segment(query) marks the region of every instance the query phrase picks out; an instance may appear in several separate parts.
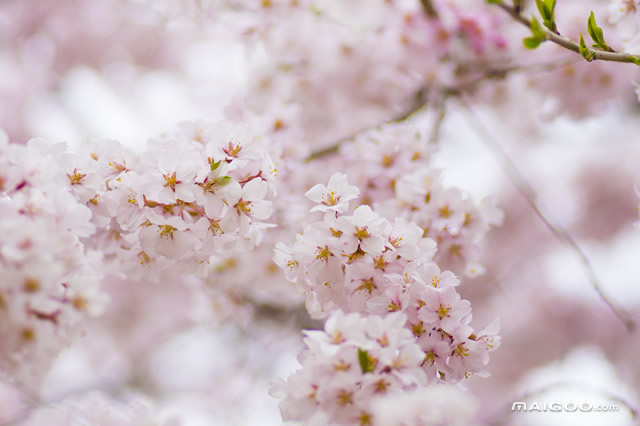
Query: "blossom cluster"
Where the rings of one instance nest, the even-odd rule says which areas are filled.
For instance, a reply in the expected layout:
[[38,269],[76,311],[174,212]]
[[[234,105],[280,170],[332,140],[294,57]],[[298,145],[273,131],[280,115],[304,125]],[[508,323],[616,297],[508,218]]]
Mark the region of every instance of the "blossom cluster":
[[426,236],[437,242],[438,249],[434,256],[435,262],[459,275],[476,276],[484,271],[481,261],[481,244],[490,227],[501,224],[504,215],[490,198],[477,203],[457,188],[444,186],[441,171],[430,164],[435,150],[434,144],[429,144],[429,135],[425,131],[404,123],[391,123],[363,133],[356,137],[354,141],[341,147],[341,158],[345,171],[361,190],[363,204],[371,205],[386,218],[402,218],[421,227]]
[[[337,173],[332,176],[327,185],[317,184],[306,193],[307,197],[316,203],[310,214],[319,219],[307,224],[292,246],[281,243],[277,244],[274,260],[305,293],[307,309],[312,316],[320,318],[333,314],[326,323],[326,339],[330,346],[343,343],[342,337],[357,329],[360,320],[364,329],[367,321],[393,324],[404,329],[399,342],[406,337],[413,344],[406,350],[413,355],[409,361],[411,381],[407,377],[399,381],[415,386],[431,383],[456,383],[474,374],[485,375],[490,352],[496,349],[499,344],[497,320],[480,332],[475,332],[471,326],[471,307],[469,302],[462,299],[456,290],[459,281],[451,271],[442,271],[432,260],[437,248],[433,240],[426,237],[423,228],[397,217],[393,223],[377,214],[367,205],[359,205],[350,213],[349,205],[359,194],[358,188],[348,184],[347,176]],[[283,415],[287,417],[291,406],[300,407],[295,401],[300,396],[293,390],[282,404]],[[305,382],[309,386],[327,374],[316,375],[315,367],[306,372],[304,359],[302,373],[298,377],[308,377]],[[344,406],[349,405],[348,415],[370,415],[367,410],[345,398]],[[333,417],[337,408],[312,399],[315,409]],[[338,393],[353,391],[338,380],[331,380],[339,402]],[[348,382],[364,395],[362,380],[350,378]],[[349,345],[351,361],[358,350],[363,351],[366,346]],[[312,352],[316,351],[312,332],[306,342]],[[340,365],[338,358],[317,362]],[[393,355],[404,354],[399,346],[390,351]],[[287,385],[296,388],[298,379],[293,379]],[[381,332],[371,339],[381,339]],[[351,313],[345,317],[341,312]]]
[[379,316],[362,317],[359,313],[344,314],[339,310],[326,322],[325,331],[306,331],[305,342],[308,348],[300,353],[299,358],[303,368],[289,378],[287,383],[281,382],[274,384],[273,394],[285,398],[280,407],[285,421],[303,421],[307,424],[372,424],[373,397],[388,394],[426,384],[426,376],[421,366],[424,355],[410,331],[404,327],[406,315],[399,313],[390,314],[383,318]]
[[134,154],[114,140],[87,141],[77,153],[68,151],[65,143],[53,144],[35,139],[24,145],[9,143],[4,133],[0,139],[0,230],[3,236],[0,246],[0,333],[4,343],[0,349],[0,361],[15,362],[26,352],[45,356],[54,355],[66,336],[79,329],[83,318],[101,314],[109,298],[100,286],[104,279],[126,275],[129,279],[143,278],[152,282],[187,271],[203,277],[210,272],[209,262],[253,247],[260,241],[263,229],[274,226],[265,222],[271,215],[271,197],[275,192],[275,168],[265,147],[247,126],[229,122],[209,123],[184,123],[178,133],[154,140],[142,154]]
[[[419,1],[358,1],[346,2],[270,1],[241,2],[235,10],[246,10],[239,33],[266,50],[268,58],[256,62],[256,76],[252,81],[247,102],[251,108],[266,114],[285,105],[295,105],[301,108],[296,124],[306,130],[306,141],[316,144],[339,138],[375,125],[400,113],[414,101],[415,95],[421,88],[434,95],[440,88],[454,87],[458,81],[465,81],[477,73],[477,66],[466,65],[488,62],[502,57],[510,49],[503,34],[504,26],[500,15],[488,13],[483,3],[448,0],[433,2],[439,16],[428,16]],[[329,93],[326,89],[326,81],[332,81],[333,90]]]
[[266,198],[274,194],[275,168],[265,148],[247,126],[228,122],[213,123],[184,123],[177,134],[165,136],[151,142],[146,152],[137,157],[128,152],[117,142],[105,142],[85,145],[81,154],[68,154],[63,171],[71,176],[71,187],[89,206],[99,227],[97,242],[104,255],[130,273],[156,277],[169,270],[189,271],[205,276],[209,271],[208,266],[212,256],[227,256],[237,250],[253,246],[260,239],[262,230],[270,225],[263,221],[271,216],[271,202]]
[[[310,425],[334,424],[341,425],[389,425],[388,415],[377,408],[388,400],[394,402],[400,410],[397,414],[415,424],[435,424],[444,419],[436,406],[425,406],[421,393],[428,389],[434,389],[434,394],[445,387],[441,384],[428,387],[431,360],[407,326],[407,317],[405,313],[395,312],[385,316],[363,316],[357,313],[345,314],[338,310],[327,320],[324,331],[305,331],[307,348],[300,353],[298,359],[303,367],[289,377],[287,382],[279,381],[274,384],[271,394],[283,399],[280,406],[284,421],[300,421]],[[419,407],[412,407],[414,398],[422,402]]]
[[75,196],[68,184],[70,179],[60,172],[56,159],[66,148],[64,144],[50,145],[41,140],[33,140],[27,145],[9,144],[7,136],[0,132],[0,235],[0,334],[0,365],[16,372],[24,365],[24,357],[45,356],[60,346],[71,330],[87,316],[100,314],[107,299],[100,289],[100,259],[85,249],[80,239],[94,235],[96,227],[91,221],[91,210]]

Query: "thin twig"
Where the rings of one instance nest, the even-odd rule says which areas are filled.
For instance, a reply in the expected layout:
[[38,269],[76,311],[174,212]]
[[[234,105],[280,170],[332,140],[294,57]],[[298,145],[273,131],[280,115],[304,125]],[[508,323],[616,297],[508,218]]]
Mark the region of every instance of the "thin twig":
[[514,185],[523,196],[536,214],[554,236],[573,250],[580,260],[587,274],[592,286],[602,300],[620,320],[625,326],[629,332],[633,332],[636,325],[634,321],[630,316],[615,305],[605,294],[597,277],[590,261],[584,252],[571,235],[565,230],[557,226],[553,225],[540,209],[535,200],[535,192],[520,172],[513,161],[499,144],[493,135],[486,128],[468,103],[463,99],[461,99],[467,113],[468,121],[488,146],[492,149],[503,169]]
[[442,125],[446,114],[447,97],[445,97],[439,101],[437,106],[436,117],[434,118],[434,122],[432,126],[428,141],[428,143],[433,144],[438,142]]
[[421,0],[421,3],[426,15],[430,18],[437,18],[438,14],[431,0]]
[[[514,65],[496,69],[491,69],[487,70],[480,75],[465,81],[460,81],[456,86],[440,88],[438,95],[445,98],[460,96],[463,93],[474,90],[479,84],[487,80],[497,80],[505,78],[509,73],[516,72],[537,72],[550,71],[573,64],[578,61],[575,58],[557,63],[548,62],[525,65]],[[420,89],[414,97],[414,101],[410,107],[403,113],[381,124],[404,121],[425,107],[428,88],[425,86]],[[353,140],[361,134],[371,129],[373,127],[367,127],[324,148],[312,152],[305,160],[307,162],[329,155],[337,153],[342,144]],[[437,123],[438,127],[442,123]]]
[[[627,63],[637,63],[639,58],[631,54],[620,52],[613,52],[587,48],[589,52],[594,53],[593,60]],[[574,41],[551,30],[544,26],[540,26],[545,35],[548,40],[566,49],[580,54],[580,45]],[[518,8],[506,4],[502,2],[494,3],[494,4],[504,10],[515,20],[529,29],[531,26],[531,20],[525,17]]]
[[[422,87],[414,96],[413,104],[405,111],[393,118],[381,124],[382,125],[390,123],[395,123],[405,121],[421,110],[427,105],[425,99],[428,88]],[[305,160],[305,163],[337,152],[342,144],[353,140],[361,134],[373,128],[374,127],[368,127],[363,129],[362,129],[347,137],[343,138],[331,145],[311,153]]]

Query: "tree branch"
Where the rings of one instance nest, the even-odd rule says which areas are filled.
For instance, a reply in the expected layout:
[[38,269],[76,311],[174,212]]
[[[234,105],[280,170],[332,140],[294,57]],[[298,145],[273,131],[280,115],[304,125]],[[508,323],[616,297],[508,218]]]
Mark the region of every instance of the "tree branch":
[[421,4],[426,14],[429,18],[437,18],[438,14],[431,0],[421,0]]
[[[575,59],[561,62],[538,63],[527,65],[514,65],[501,68],[489,69],[472,78],[459,82],[456,86],[450,87],[446,87],[439,89],[437,95],[442,98],[441,103],[436,108],[442,117],[434,123],[437,127],[432,135],[431,141],[433,141],[433,135],[438,133],[443,118],[444,106],[447,98],[459,96],[464,93],[472,90],[479,84],[487,80],[497,80],[505,78],[510,72],[526,72],[549,71],[575,63]],[[407,119],[426,106],[426,98],[429,90],[425,85],[415,94],[413,103],[405,112],[381,124],[399,122]],[[367,127],[326,147],[312,152],[305,160],[307,162],[329,155],[337,153],[341,145],[352,140],[359,135],[372,128]],[[471,69],[476,69],[475,64],[470,64]]]
[[[406,111],[391,119],[381,124],[384,124],[405,121],[406,120],[426,106],[426,97],[428,89],[426,87],[422,87],[414,96],[414,100],[411,106]],[[361,134],[371,129],[373,127],[367,127],[367,128],[360,130],[349,136],[338,141],[331,145],[311,153],[304,161],[307,162],[338,152],[340,146],[344,143],[352,140]]]
[[[630,54],[621,52],[597,50],[598,49],[587,48],[589,52],[595,53],[592,60],[597,60],[614,62],[639,64],[640,58]],[[544,32],[548,40],[564,48],[574,52],[580,54],[580,45],[576,42],[551,30],[544,26],[540,26]],[[520,9],[506,4],[501,1],[492,3],[505,11],[515,20],[528,28],[531,28],[531,20],[527,19],[521,12]]]
[[606,296],[598,279],[591,263],[585,253],[570,234],[565,230],[552,224],[542,212],[535,200],[535,193],[531,186],[525,179],[517,168],[514,162],[502,148],[495,138],[490,133],[478,118],[469,104],[462,98],[462,103],[467,113],[468,121],[484,141],[495,154],[499,163],[516,188],[522,195],[539,218],[556,238],[565,244],[576,254],[583,266],[593,287],[600,298],[611,310],[625,326],[629,332],[633,332],[636,326],[635,322],[628,314],[618,307]]

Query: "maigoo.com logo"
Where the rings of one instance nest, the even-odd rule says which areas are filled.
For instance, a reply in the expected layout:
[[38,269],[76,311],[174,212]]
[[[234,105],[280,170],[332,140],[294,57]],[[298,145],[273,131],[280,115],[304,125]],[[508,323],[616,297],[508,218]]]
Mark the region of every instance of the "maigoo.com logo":
[[549,403],[545,402],[543,403],[533,402],[529,403],[520,401],[512,402],[511,412],[574,412],[578,411],[583,412],[616,412],[620,409],[618,404],[595,404],[586,401],[579,403],[571,401],[563,403],[557,401]]

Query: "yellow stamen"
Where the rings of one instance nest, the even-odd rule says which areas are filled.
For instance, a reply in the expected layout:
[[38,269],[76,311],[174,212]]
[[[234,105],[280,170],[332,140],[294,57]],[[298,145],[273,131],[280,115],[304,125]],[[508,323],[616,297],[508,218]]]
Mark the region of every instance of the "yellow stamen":
[[316,259],[328,261],[328,258],[334,255],[329,251],[328,246],[323,246],[325,247],[317,247],[316,253],[317,253]]
[[235,207],[239,215],[245,214],[248,215],[251,213],[251,202],[247,201],[245,201],[241,199],[234,207]]
[[446,316],[449,316],[449,311],[451,310],[451,306],[450,305],[446,305],[446,306],[441,304],[438,309],[439,318],[442,319]]
[[455,355],[459,357],[467,357],[469,354],[469,349],[468,349],[463,346],[464,344],[464,342],[457,345],[454,351]]
[[413,334],[417,337],[420,337],[424,332],[425,331],[423,327],[423,321],[420,321],[414,324],[412,322],[411,326]]
[[335,191],[331,191],[326,194],[326,200],[322,200],[322,204],[329,206],[335,206],[338,202],[340,198],[338,195],[337,197]]
[[86,176],[86,174],[82,174],[78,172],[74,168],[73,174],[67,174],[68,178],[69,178],[71,185],[81,184],[84,179]]
[[373,278],[368,278],[370,279],[361,280],[364,282],[354,291],[365,290],[371,295],[373,291],[373,289],[377,289],[377,287],[374,282]]
[[40,288],[40,282],[35,279],[32,278],[28,278],[24,281],[23,288],[26,292],[32,293],[37,292]]
[[362,228],[356,227],[356,231],[354,234],[354,236],[360,240],[370,237],[370,235],[367,230],[367,226],[366,226]]
[[177,184],[182,182],[177,180],[176,173],[175,171],[173,174],[169,175],[163,174],[165,181],[164,187],[168,187],[175,191],[175,188]]
[[173,232],[178,229],[170,225],[160,225],[159,228],[160,236],[166,238],[173,238]]
[[439,208],[439,213],[441,217],[445,218],[449,218],[453,213],[453,211],[449,208],[450,207],[446,205]]
[[352,392],[344,391],[346,390],[342,390],[338,393],[337,400],[338,404],[341,406],[345,406],[353,403],[353,398],[352,400],[353,395]]
[[343,232],[344,231],[338,230],[333,229],[335,228],[330,228],[330,230],[332,234],[332,236],[338,238],[342,236]]

